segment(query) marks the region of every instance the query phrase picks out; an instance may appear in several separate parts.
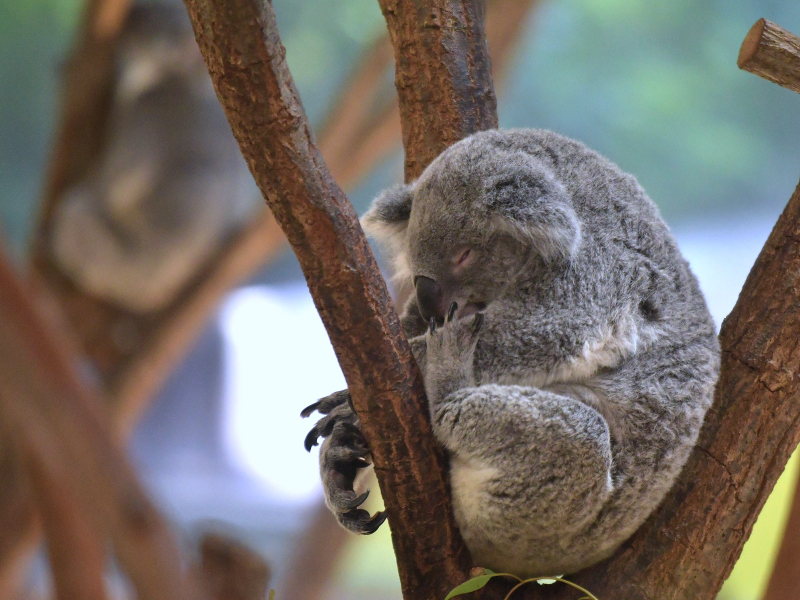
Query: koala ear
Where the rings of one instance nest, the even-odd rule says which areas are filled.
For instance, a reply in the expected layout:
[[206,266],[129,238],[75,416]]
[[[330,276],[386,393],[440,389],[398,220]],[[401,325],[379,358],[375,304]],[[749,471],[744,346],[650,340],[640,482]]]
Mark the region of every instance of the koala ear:
[[579,220],[569,200],[568,193],[550,172],[536,165],[515,163],[513,167],[487,179],[485,191],[489,209],[493,216],[493,223],[523,241],[528,243],[546,260],[561,258],[569,259],[579,248],[581,237],[581,228]]
[[398,185],[383,191],[373,202],[372,207],[361,217],[361,225],[368,234],[393,247],[400,245],[404,241],[412,206],[412,194],[410,185]]

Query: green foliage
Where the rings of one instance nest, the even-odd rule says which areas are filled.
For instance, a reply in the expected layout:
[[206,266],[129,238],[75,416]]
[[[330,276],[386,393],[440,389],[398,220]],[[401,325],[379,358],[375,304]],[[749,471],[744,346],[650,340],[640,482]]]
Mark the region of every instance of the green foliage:
[[476,591],[483,588],[487,584],[489,580],[495,577],[505,575],[495,573],[487,569],[485,569],[483,574],[471,578],[458,586],[448,593],[444,600],[451,600],[451,598]]
[[580,586],[560,577],[538,577],[523,579],[508,573],[496,573],[488,569],[483,569],[481,574],[475,576],[466,581],[455,588],[446,596],[444,600],[451,600],[451,598],[476,591],[483,588],[487,584],[489,580],[495,577],[506,577],[514,579],[518,582],[506,595],[504,600],[510,600],[511,596],[520,588],[527,584],[536,582],[542,584],[548,584],[559,582],[566,584],[580,591],[586,595],[579,600],[599,600],[592,593]]
[[796,140],[800,134],[800,97],[737,68],[736,60],[742,39],[755,20],[763,15],[794,31],[800,30],[799,4],[787,1],[734,0],[711,2],[694,0],[654,3],[643,0],[549,0],[535,18],[520,50],[506,93],[501,95],[500,115],[503,126],[535,126],[553,129],[586,142],[635,175],[671,221],[694,217],[699,213],[780,211],[796,185],[799,171]]

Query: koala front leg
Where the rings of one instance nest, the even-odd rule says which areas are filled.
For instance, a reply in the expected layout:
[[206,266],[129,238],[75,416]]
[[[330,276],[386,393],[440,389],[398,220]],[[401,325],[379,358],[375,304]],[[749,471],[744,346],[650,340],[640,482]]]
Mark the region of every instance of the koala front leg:
[[474,377],[474,352],[485,315],[478,313],[472,318],[454,319],[458,306],[454,302],[449,308],[443,325],[438,328],[434,319],[430,319],[428,331],[425,336],[425,348],[424,357],[416,359],[423,371],[426,391],[431,408],[450,394],[461,388],[471,387],[476,384]]
[[361,492],[361,483],[372,468],[369,449],[359,427],[358,417],[352,409],[349,392],[344,389],[320,400],[302,411],[301,416],[306,417],[316,410],[324,415],[306,436],[305,445],[307,450],[316,445],[320,436],[325,438],[320,450],[320,471],[326,503],[342,526],[356,533],[365,534],[374,533],[386,519],[386,513],[380,511],[373,516],[367,511],[359,508],[370,494],[368,490]]

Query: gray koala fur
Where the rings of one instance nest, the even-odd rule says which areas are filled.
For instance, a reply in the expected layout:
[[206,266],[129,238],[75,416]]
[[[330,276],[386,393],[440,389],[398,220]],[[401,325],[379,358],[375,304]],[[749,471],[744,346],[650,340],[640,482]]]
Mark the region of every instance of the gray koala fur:
[[[476,564],[524,576],[571,573],[608,557],[636,530],[663,499],[686,462],[712,398],[719,367],[719,349],[714,325],[695,279],[655,206],[633,177],[582,144],[551,132],[539,130],[496,130],[475,134],[444,151],[414,183],[385,190],[362,220],[365,228],[389,246],[400,283],[418,288],[405,307],[401,320],[425,379],[434,436],[449,453],[455,517]],[[324,436],[319,462],[328,503],[344,526],[361,533],[372,533],[385,518],[360,509],[359,478],[370,457],[345,390],[323,399],[304,410],[306,416],[315,409],[325,414],[306,439],[308,448]],[[427,280],[434,293],[421,293]]]
[[115,75],[102,148],[83,177],[66,189],[54,213],[49,243],[52,256],[61,271],[86,291],[136,313],[153,313],[168,306],[215,253],[262,208],[263,203],[217,98],[184,7],[175,1],[135,1],[123,28],[115,55]]

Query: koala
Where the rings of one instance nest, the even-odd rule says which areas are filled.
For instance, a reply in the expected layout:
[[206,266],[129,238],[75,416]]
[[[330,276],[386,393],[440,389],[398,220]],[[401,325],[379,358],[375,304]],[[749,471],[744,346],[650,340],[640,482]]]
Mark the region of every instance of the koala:
[[229,126],[196,43],[186,9],[179,3],[141,2],[134,5],[121,33],[116,56],[116,75],[105,129],[106,135],[101,152],[83,179],[66,189],[53,215],[49,241],[50,253],[59,269],[86,291],[136,313],[150,313],[164,308],[228,238],[251,218],[262,202]]
[[[414,183],[385,190],[362,219],[365,229],[387,245],[400,283],[414,288],[400,318],[425,382],[433,433],[448,455],[455,519],[476,564],[525,577],[572,573],[608,557],[641,525],[670,489],[692,450],[711,400],[719,367],[719,348],[714,324],[696,280],[657,209],[634,178],[579,142],[545,130],[492,130],[471,135],[440,154]],[[374,531],[386,516],[358,508],[367,496],[358,486],[372,461],[346,390],[324,398],[302,411],[306,416],[317,410],[324,415],[305,440],[308,449],[321,437],[320,466],[327,504],[346,528],[363,534]]]

